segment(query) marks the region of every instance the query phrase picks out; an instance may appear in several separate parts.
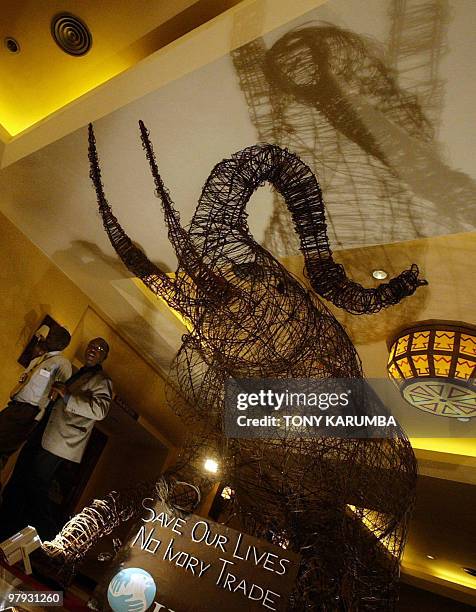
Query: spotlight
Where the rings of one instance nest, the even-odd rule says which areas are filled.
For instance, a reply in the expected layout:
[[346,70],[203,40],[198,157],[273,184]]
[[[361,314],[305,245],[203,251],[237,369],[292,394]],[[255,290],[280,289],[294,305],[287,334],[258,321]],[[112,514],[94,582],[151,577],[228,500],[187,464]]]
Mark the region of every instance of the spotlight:
[[225,486],[222,491],[221,493],[221,497],[226,500],[230,500],[234,495],[234,492],[232,488],[228,486]]
[[436,558],[435,556],[431,555],[426,555],[427,558],[431,560],[435,560]]
[[373,279],[374,278],[378,280],[383,280],[387,278],[388,277],[388,273],[384,270],[378,269],[374,270],[372,272]]
[[217,473],[218,469],[218,462],[213,459],[210,458],[206,459],[204,463],[204,467],[205,471],[212,473]]

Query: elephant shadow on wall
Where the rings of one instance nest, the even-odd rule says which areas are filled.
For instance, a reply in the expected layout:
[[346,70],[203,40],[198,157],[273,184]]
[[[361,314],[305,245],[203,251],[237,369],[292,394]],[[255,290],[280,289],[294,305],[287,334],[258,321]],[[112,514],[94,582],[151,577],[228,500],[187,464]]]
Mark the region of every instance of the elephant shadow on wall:
[[[400,86],[395,70],[389,68],[378,45],[365,37],[329,24],[292,29],[268,48],[263,39],[257,39],[231,53],[239,81],[260,140],[287,147],[308,163],[318,177],[326,198],[330,237],[335,246],[358,246],[401,241],[438,234],[455,233],[476,228],[476,213],[473,204],[476,193],[474,181],[464,173],[454,170],[443,161],[434,136],[435,128],[428,119],[416,95]],[[286,207],[276,193],[273,213],[263,245],[278,256],[288,256],[297,252],[298,245]],[[424,44],[432,44],[435,58],[441,41],[430,37]],[[433,90],[442,88],[433,75]]]

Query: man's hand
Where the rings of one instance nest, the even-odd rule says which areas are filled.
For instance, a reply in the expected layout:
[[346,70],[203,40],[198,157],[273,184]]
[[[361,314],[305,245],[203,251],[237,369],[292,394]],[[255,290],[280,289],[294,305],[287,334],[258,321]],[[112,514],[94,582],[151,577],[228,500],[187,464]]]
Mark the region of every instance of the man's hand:
[[55,400],[59,395],[63,398],[68,392],[67,386],[64,383],[60,382],[54,382],[53,384],[49,395],[50,399]]

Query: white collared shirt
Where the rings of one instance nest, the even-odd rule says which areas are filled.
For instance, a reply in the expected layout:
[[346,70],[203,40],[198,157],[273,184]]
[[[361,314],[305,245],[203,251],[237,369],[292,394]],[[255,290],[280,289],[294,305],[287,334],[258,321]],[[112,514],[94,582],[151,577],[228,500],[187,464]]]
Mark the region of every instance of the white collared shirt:
[[12,397],[17,401],[28,403],[40,407],[40,412],[35,419],[40,420],[49,401],[49,394],[53,383],[57,381],[64,382],[69,379],[72,373],[71,363],[62,355],[60,351],[51,351],[33,359],[25,373],[27,374],[31,373],[30,377],[22,388]]

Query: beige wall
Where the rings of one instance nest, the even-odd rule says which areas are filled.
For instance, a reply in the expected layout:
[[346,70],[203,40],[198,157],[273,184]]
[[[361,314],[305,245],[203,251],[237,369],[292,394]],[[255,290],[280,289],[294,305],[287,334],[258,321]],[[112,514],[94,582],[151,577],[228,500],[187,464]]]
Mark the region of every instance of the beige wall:
[[[8,403],[9,393],[23,370],[17,360],[31,336],[47,313],[71,332],[72,340],[65,353],[76,365],[80,365],[85,346],[91,337],[102,336],[109,342],[111,349],[105,368],[113,380],[116,392],[140,415],[140,421],[171,455],[176,451],[174,444],[180,437],[181,422],[165,406],[164,377],[119,335],[79,288],[69,279],[5,217],[0,212],[0,251],[3,264],[0,269],[0,294],[3,311],[0,320],[0,366],[2,373],[0,380],[0,410]],[[108,476],[113,477],[116,473],[114,458],[119,449],[111,437],[107,446],[91,477],[81,500],[83,504],[93,497],[108,492]],[[122,453],[128,455],[130,471],[137,471],[139,481],[144,475],[144,449],[125,449],[122,439]],[[13,457],[2,479],[7,477],[13,466]],[[161,455],[159,463],[153,462],[155,470],[166,458]]]
[[8,400],[10,390],[16,382],[23,369],[16,361],[44,316],[48,314],[73,334],[89,303],[86,295],[71,281],[2,214],[0,214],[0,250],[2,264],[0,268],[0,296],[2,307],[2,314],[0,320],[0,369],[2,373],[0,380],[0,405],[4,406]]

